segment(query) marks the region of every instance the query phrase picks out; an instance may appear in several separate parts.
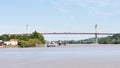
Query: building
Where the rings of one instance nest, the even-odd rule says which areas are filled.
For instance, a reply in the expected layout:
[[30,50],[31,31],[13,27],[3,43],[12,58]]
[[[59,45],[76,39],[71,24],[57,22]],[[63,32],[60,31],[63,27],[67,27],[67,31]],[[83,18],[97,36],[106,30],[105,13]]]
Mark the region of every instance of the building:
[[18,45],[18,40],[16,39],[12,39],[10,40],[11,44],[12,45]]
[[7,41],[3,43],[6,45],[14,45],[12,46],[18,45],[18,40],[16,39],[10,39],[10,41]]
[[1,39],[0,41],[0,46],[4,45],[3,44],[3,41]]

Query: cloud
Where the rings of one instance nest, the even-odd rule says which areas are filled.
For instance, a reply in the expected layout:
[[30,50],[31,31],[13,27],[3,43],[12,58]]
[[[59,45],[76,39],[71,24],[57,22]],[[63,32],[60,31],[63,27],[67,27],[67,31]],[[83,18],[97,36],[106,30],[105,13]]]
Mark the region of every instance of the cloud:
[[84,6],[90,6],[91,4],[95,4],[97,6],[102,7],[110,5],[114,3],[115,2],[117,2],[117,0],[112,1],[114,0],[66,0],[67,2],[79,4],[82,6],[84,3]]
[[83,8],[82,12],[83,11],[87,11],[88,13],[88,15],[107,15],[105,16],[110,15],[108,16],[113,15],[120,14],[120,12],[116,12],[119,11],[120,11],[119,7],[120,9],[120,1],[118,0],[58,0],[60,1],[56,0],[49,0],[53,7],[57,10],[65,14],[71,18],[74,18],[73,14],[70,13],[70,11],[74,10],[72,9],[68,8],[72,6],[76,6],[81,7],[77,9]]
[[75,17],[66,9],[58,7],[54,7],[55,9],[63,13],[69,17],[69,18],[73,19]]
[[72,13],[70,13],[70,12],[66,7],[65,9],[66,5],[65,7],[65,2],[63,1],[61,2],[60,0],[60,2],[56,0],[49,0],[49,2],[52,6],[51,7],[56,10],[62,13],[66,16],[67,16],[71,19],[75,18],[74,17]]
[[[113,15],[117,13],[114,13],[119,10],[120,10],[119,7],[120,9],[120,1],[118,0],[65,0],[68,2],[72,4],[74,4],[80,6],[80,7],[88,10],[88,14],[91,15],[95,14],[93,15],[97,14],[95,15],[100,14],[108,14],[108,12],[105,10],[113,9],[110,13],[109,11],[109,14]],[[119,13],[117,12],[119,15],[120,13],[119,11]],[[108,9],[106,9],[106,8],[107,8]]]

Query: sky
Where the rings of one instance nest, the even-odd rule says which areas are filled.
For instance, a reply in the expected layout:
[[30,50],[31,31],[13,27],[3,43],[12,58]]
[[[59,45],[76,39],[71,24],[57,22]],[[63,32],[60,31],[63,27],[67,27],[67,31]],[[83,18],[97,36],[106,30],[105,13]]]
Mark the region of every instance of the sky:
[[[0,0],[0,34],[5,34],[12,33],[10,34],[19,33],[27,33],[25,32],[31,33],[36,30],[37,31],[42,33],[45,32],[95,32],[95,24],[99,25],[98,26],[98,32],[103,32],[116,33],[120,33],[120,11],[120,0]],[[85,35],[46,35],[48,36],[44,36],[46,40],[58,40],[62,39],[63,40],[67,39],[72,40],[76,39],[75,40],[93,37],[95,36],[91,35],[93,36]],[[28,28],[26,31],[26,26],[28,23]]]

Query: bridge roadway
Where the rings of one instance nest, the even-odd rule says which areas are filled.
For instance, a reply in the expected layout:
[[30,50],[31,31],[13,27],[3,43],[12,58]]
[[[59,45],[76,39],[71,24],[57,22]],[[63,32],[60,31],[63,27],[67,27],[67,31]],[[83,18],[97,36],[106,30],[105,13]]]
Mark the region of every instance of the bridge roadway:
[[[40,33],[43,35],[110,35],[119,34],[117,33],[95,33],[89,32],[91,33],[86,33],[78,32],[80,33],[76,32],[77,33],[73,32],[47,32],[49,33],[45,32],[47,33]],[[30,33],[23,33],[21,34],[6,34],[9,35],[26,35],[24,34],[30,35]]]
[[69,32],[55,32],[51,33],[42,33],[40,34],[47,35],[67,35],[65,34],[72,35],[80,35],[78,34],[85,35],[96,35],[94,34],[101,35],[109,35],[118,34],[116,33],[81,33]]

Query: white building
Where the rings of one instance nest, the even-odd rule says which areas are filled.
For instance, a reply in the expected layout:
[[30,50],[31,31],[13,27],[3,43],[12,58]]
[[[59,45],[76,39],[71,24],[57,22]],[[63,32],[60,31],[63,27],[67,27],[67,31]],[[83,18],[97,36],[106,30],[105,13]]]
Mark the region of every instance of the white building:
[[10,41],[3,42],[5,43],[3,44],[10,45],[14,45],[12,46],[18,45],[18,40],[16,39],[10,39]]

